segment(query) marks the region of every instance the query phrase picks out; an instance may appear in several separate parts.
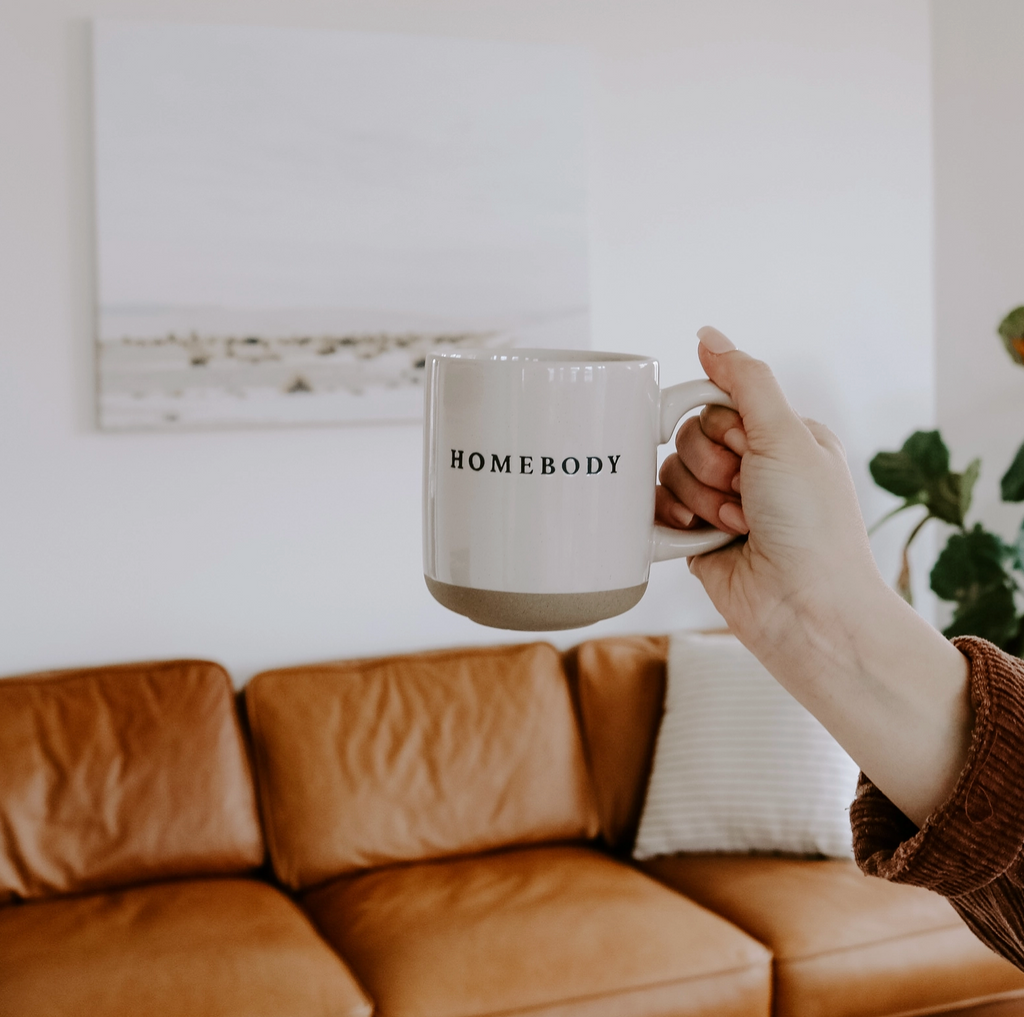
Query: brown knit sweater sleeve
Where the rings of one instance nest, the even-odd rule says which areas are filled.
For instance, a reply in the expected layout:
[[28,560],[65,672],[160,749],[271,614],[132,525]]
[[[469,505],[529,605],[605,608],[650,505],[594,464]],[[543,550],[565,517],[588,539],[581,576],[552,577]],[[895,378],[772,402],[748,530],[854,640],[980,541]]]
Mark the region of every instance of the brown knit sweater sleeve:
[[930,815],[920,830],[862,774],[851,812],[855,858],[862,871],[893,881],[923,886],[947,897],[971,929],[994,950],[1024,969],[1024,663],[978,637],[959,637],[953,642],[970,661],[971,696],[976,716],[967,762],[948,800]]

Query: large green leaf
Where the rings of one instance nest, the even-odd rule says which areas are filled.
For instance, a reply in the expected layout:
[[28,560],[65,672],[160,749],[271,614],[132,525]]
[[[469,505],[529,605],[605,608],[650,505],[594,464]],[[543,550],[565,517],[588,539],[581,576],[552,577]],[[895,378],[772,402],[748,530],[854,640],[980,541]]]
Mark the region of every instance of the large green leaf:
[[936,518],[962,529],[971,504],[973,491],[980,472],[980,459],[974,459],[962,473],[954,473],[949,470],[950,452],[937,431],[917,431],[910,436],[898,452],[880,452],[871,460],[869,467],[872,477],[880,487],[904,499],[904,504],[893,510],[873,527],[871,532],[888,517],[915,505],[926,505],[929,518]]
[[927,479],[938,479],[949,472],[950,454],[938,431],[916,431],[905,442],[902,450]]
[[981,459],[975,457],[961,475],[960,488],[960,525],[962,526],[971,506],[974,486],[980,474],[981,466]]
[[1024,622],[1017,614],[1015,602],[1016,584],[1005,566],[1012,565],[1018,553],[1018,549],[1009,547],[996,535],[985,531],[979,523],[970,532],[953,534],[936,562],[931,574],[931,587],[942,599],[956,601],[956,606],[951,623],[944,631],[945,636],[974,635],[987,639],[1004,649],[1017,653]]
[[953,533],[932,569],[930,580],[932,589],[941,599],[960,602],[973,602],[983,593],[1011,582],[1004,567],[1009,551],[999,537],[984,530],[979,523],[968,533]]
[[962,528],[964,524],[963,503],[963,474],[947,473],[929,484],[926,501],[932,515],[948,523]]
[[1007,314],[998,327],[999,334],[1005,338],[1011,339],[1020,338],[1024,338],[1024,306],[1019,306]]
[[1024,573],[1024,520],[1022,520],[1022,524],[1013,547],[1013,566]]
[[1019,502],[1024,501],[1024,443],[1018,450],[1013,461],[1007,471],[1001,479],[1001,489],[1002,499],[1007,502]]
[[1012,636],[1006,642],[1002,644],[1002,648],[1012,655],[1019,657],[1024,657],[1024,615],[1018,621],[1016,633]]
[[965,518],[970,506],[974,487],[980,471],[980,459],[974,459],[963,473],[946,472],[928,480],[924,494],[918,497],[928,506],[931,515],[957,527],[964,528]]
[[1013,589],[1005,584],[991,588],[958,605],[950,625],[943,632],[949,638],[959,635],[972,635],[987,639],[1004,649],[1009,647],[1017,635],[1020,623],[1016,613]]
[[869,470],[876,484],[885,490],[904,498],[912,498],[922,492],[926,484],[926,479],[912,459],[904,452],[880,452],[869,462]]
[[947,475],[949,471],[949,452],[938,431],[917,431],[910,436],[898,452],[879,452],[868,464],[872,477],[880,487],[903,498],[911,499],[920,496],[917,500],[924,501],[923,493],[931,483]]
[[998,331],[1010,356],[1016,363],[1024,365],[1024,305],[1014,309],[1006,316],[998,327]]

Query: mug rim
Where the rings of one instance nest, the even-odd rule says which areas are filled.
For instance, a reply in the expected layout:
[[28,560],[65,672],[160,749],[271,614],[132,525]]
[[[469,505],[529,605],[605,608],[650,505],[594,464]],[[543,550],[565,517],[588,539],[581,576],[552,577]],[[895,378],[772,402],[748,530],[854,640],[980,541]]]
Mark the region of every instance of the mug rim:
[[453,350],[432,350],[429,356],[447,360],[462,360],[483,363],[514,363],[518,362],[574,364],[584,366],[604,364],[654,362],[655,358],[645,355],[604,351],[521,347],[510,347],[498,349],[479,347],[467,347]]

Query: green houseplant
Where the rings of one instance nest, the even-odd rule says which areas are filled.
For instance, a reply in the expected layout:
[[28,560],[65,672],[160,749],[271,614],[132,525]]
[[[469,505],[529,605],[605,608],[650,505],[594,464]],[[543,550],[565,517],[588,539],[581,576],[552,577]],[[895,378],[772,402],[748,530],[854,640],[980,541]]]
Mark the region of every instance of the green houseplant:
[[[932,568],[929,585],[939,598],[954,603],[952,622],[944,629],[945,636],[976,635],[988,639],[1008,652],[1024,657],[1024,612],[1018,611],[1017,594],[1024,586],[1024,522],[1011,545],[976,521],[971,527],[967,521],[974,486],[980,471],[981,459],[973,459],[961,473],[951,471],[949,451],[938,431],[916,431],[898,451],[880,451],[868,464],[873,479],[880,487],[902,499],[901,503],[879,520],[870,532],[898,513],[921,506],[926,511],[905,542],[897,588],[906,599],[911,600],[908,549],[929,519],[937,519],[955,528]],[[1019,365],[1024,366],[1024,305],[1007,314],[998,331],[1010,356]],[[1001,495],[1004,502],[1024,502],[1024,443],[1001,479]]]

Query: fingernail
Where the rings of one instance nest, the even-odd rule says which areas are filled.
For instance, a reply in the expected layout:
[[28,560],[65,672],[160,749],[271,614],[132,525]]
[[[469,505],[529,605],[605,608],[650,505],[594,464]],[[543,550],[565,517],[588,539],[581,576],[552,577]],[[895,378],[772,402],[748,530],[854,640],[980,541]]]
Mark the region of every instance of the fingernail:
[[725,502],[719,510],[719,519],[726,527],[737,532],[744,534],[750,532],[742,510],[739,506],[732,502]]
[[740,480],[740,474],[738,471],[734,476],[731,482],[731,486],[734,491],[738,493],[740,492],[741,481]]
[[681,504],[675,504],[672,509],[672,514],[673,518],[680,526],[687,527],[693,522],[694,514],[688,510]]
[[706,349],[713,353],[719,354],[734,350],[737,348],[723,333],[711,326],[704,326],[698,330],[696,334]]

